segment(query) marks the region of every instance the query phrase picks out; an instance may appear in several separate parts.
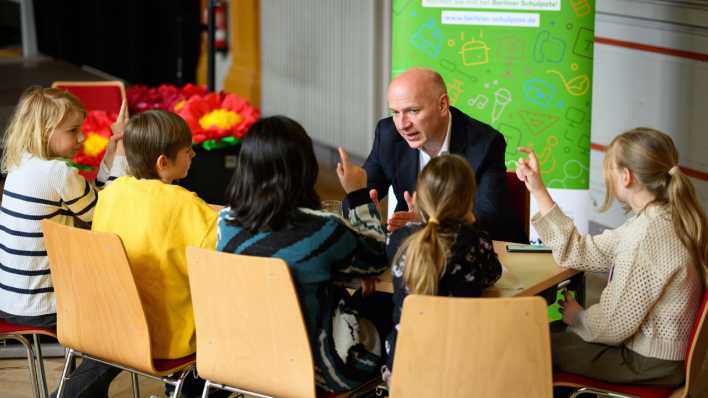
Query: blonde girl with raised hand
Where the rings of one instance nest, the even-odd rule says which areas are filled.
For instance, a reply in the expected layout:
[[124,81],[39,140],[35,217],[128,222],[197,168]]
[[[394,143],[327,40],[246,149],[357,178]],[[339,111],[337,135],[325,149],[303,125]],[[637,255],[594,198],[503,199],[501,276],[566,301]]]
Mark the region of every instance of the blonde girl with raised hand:
[[472,212],[476,190],[474,173],[466,159],[456,155],[443,155],[434,158],[425,166],[417,178],[416,191],[412,203],[424,221],[418,224],[409,224],[395,231],[390,237],[386,253],[392,261],[393,293],[394,306],[393,321],[394,327],[386,341],[387,362],[382,371],[383,380],[388,384],[393,367],[395,346],[403,303],[408,294],[466,297],[479,297],[483,289],[494,284],[501,275],[501,266],[493,249],[493,243],[488,233],[480,229]]
[[609,145],[604,162],[606,196],[603,208],[607,209],[615,199],[633,214],[622,226],[594,236],[583,236],[578,233],[573,223],[553,201],[542,181],[536,156],[529,148],[518,148],[529,155],[517,162],[516,173],[537,201],[540,211],[532,218],[532,222],[544,243],[552,248],[554,257],[561,266],[586,271],[609,272],[609,281],[601,295],[600,302],[585,309],[567,294],[563,307],[563,322],[568,325],[567,331],[552,334],[552,354],[554,366],[560,370],[614,383],[634,383],[676,386],[684,382],[684,361],[692,327],[705,286],[705,269],[708,256],[708,242],[706,236],[706,218],[690,180],[680,171],[677,151],[669,135],[649,128],[637,128],[618,135]]
[[[5,133],[1,166],[2,172],[7,173],[0,210],[0,317],[13,323],[48,327],[56,324],[55,299],[40,221],[46,218],[66,225],[73,225],[74,217],[90,222],[97,199],[96,188],[65,162],[71,158],[81,146],[83,139],[80,129],[87,112],[76,97],[62,90],[30,86],[22,95]],[[96,180],[103,183],[125,173],[127,165],[120,140],[126,117],[126,107],[123,103],[118,120],[113,127],[114,134]]]

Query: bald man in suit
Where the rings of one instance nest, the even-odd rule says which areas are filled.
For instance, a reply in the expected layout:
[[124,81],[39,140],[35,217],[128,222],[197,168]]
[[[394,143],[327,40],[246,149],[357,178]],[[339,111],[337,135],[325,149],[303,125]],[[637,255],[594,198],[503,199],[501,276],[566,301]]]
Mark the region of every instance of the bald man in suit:
[[475,173],[478,190],[476,195],[474,212],[482,227],[490,233],[493,239],[529,243],[522,227],[509,207],[506,179],[505,153],[506,143],[503,135],[490,126],[472,118],[450,105],[445,83],[438,73],[430,69],[414,68],[402,73],[391,82],[388,91],[388,103],[392,116],[378,121],[373,147],[363,167],[367,171],[369,188],[376,191],[373,195],[377,198],[387,194],[389,186],[393,187],[397,202],[396,211],[389,220],[389,230],[393,231],[408,222],[415,220],[417,216],[410,206],[418,174],[431,158],[446,153],[457,154],[467,159]]

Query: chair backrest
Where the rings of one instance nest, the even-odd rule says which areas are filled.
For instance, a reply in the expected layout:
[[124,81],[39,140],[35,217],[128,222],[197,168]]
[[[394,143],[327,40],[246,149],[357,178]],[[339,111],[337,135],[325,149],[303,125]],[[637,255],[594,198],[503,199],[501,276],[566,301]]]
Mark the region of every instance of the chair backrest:
[[509,203],[516,217],[516,221],[520,223],[523,226],[526,236],[529,236],[530,220],[530,195],[524,183],[518,179],[515,172],[506,172],[506,181],[509,198]]
[[708,348],[708,290],[706,290],[703,296],[700,308],[693,326],[692,335],[693,337],[690,343],[689,351],[686,360],[686,388],[689,396],[694,397],[699,396],[698,387],[706,355]]
[[515,396],[548,398],[552,396],[552,371],[549,333],[546,303],[541,297],[508,298],[462,298],[410,295],[405,300],[398,336],[392,376],[391,397],[511,397]]
[[57,328],[58,340],[62,345],[96,357],[154,374],[150,345],[150,337],[145,315],[139,295],[122,242],[116,234],[78,229],[43,219],[42,224],[57,304]]
[[187,252],[188,268],[197,335],[197,369],[201,377],[214,382],[268,395],[282,397],[315,397],[314,367],[307,334],[295,288],[286,263],[280,259],[245,256],[188,247]]
[[119,113],[122,102],[126,97],[125,87],[121,81],[57,81],[52,84],[52,87],[65,90],[75,95],[83,104],[87,112],[95,110],[102,110],[102,111]]

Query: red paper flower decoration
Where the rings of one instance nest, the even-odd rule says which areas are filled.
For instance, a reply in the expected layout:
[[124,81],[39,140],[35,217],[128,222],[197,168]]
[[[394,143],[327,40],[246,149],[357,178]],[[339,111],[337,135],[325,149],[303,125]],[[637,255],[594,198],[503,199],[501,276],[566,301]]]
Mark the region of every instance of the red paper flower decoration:
[[259,117],[259,111],[246,101],[235,94],[224,94],[210,93],[204,96],[196,95],[187,100],[181,108],[176,111],[187,123],[191,129],[194,143],[201,143],[207,140],[217,140],[227,137],[235,137],[239,139],[243,137],[250,127]]
[[142,85],[135,85],[128,88],[126,93],[131,114],[137,114],[152,109],[159,109],[171,111],[179,110],[186,100],[196,95],[202,96],[207,94],[206,87],[188,83],[180,89],[173,85],[162,85],[152,88]]
[[90,180],[95,179],[101,161],[102,161],[107,145],[112,134],[111,130],[111,126],[117,117],[116,113],[109,114],[104,111],[89,111],[81,128],[84,138],[83,144],[80,150],[72,159],[72,161],[84,177]]

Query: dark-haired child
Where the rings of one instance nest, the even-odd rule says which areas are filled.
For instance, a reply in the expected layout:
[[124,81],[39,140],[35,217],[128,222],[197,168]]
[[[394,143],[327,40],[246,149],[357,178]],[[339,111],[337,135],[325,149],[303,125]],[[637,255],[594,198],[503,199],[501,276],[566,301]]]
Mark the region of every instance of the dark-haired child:
[[384,236],[380,216],[366,189],[366,174],[363,169],[352,164],[344,151],[340,149],[341,162],[338,166],[337,172],[352,209],[348,221],[337,215],[320,210],[320,201],[314,189],[318,168],[310,138],[297,122],[281,115],[263,119],[253,125],[243,142],[232,181],[228,189],[229,207],[220,212],[218,250],[239,254],[282,258],[288,263],[296,286],[313,353],[317,386],[327,391],[338,392],[352,389],[376,375],[381,356],[380,330],[360,313],[360,309],[345,289],[334,284],[335,280],[349,280],[380,274],[386,267]]

